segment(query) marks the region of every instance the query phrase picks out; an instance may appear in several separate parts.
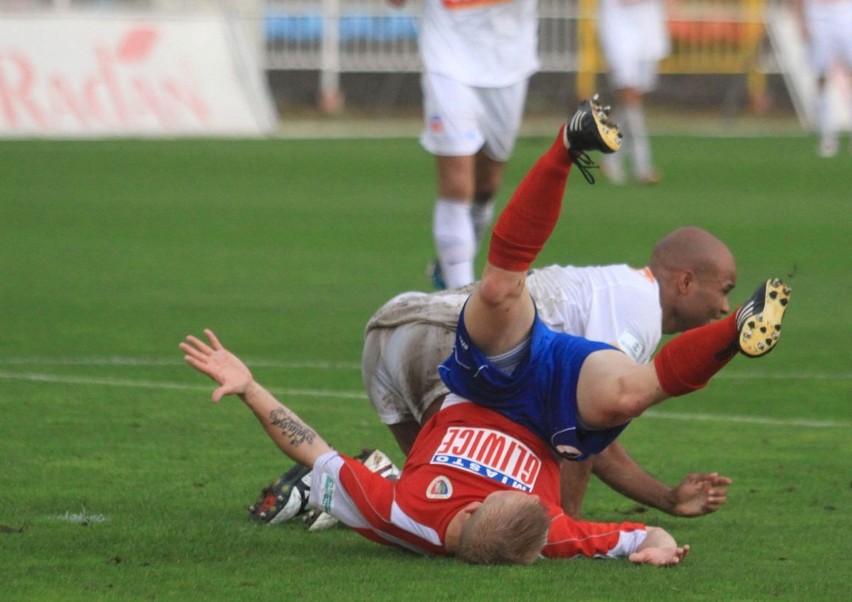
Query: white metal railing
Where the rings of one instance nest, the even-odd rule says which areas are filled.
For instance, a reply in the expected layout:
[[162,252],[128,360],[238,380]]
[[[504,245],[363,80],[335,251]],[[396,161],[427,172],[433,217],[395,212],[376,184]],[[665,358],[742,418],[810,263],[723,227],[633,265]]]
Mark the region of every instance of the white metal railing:
[[[325,53],[335,54],[338,67],[344,72],[417,72],[420,68],[417,40],[422,4],[419,0],[410,0],[401,8],[392,7],[386,0],[268,0],[265,16],[267,66],[271,69],[319,69],[330,62]],[[543,71],[573,71],[576,67],[576,35],[577,0],[539,0],[540,30],[540,55]]]
[[[242,24],[266,70],[317,70],[320,74],[320,96],[337,94],[341,73],[417,72],[420,68],[417,41],[422,5],[422,0],[410,0],[401,8],[391,6],[387,0],[0,0],[0,19],[4,11],[39,10],[67,11],[76,10],[118,10],[198,11],[213,8],[224,9]],[[674,52],[662,65],[662,73],[750,73],[749,85],[764,73],[772,71],[773,61],[763,45],[765,0],[672,0],[668,3]],[[539,0],[539,53],[543,72],[578,73],[578,88],[585,88],[604,67],[597,47],[594,21],[596,0]]]

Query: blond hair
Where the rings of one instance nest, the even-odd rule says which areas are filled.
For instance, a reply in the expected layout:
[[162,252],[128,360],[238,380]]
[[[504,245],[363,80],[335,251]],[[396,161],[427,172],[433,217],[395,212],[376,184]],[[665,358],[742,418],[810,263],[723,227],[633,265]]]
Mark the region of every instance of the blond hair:
[[473,564],[531,564],[539,557],[540,552],[546,541],[551,520],[546,509],[537,497],[519,492],[517,496],[506,499],[487,498],[465,523],[461,530],[456,556],[466,562]]

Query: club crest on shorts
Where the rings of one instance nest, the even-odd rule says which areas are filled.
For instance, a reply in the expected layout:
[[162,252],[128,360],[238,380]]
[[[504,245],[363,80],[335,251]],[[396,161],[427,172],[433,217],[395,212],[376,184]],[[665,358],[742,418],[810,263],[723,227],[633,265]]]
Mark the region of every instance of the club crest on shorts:
[[432,499],[449,499],[453,493],[453,488],[449,479],[444,476],[438,476],[428,486],[426,493],[427,498]]
[[557,452],[564,458],[569,459],[573,459],[578,458],[583,455],[583,452],[577,448],[573,446],[562,444],[556,446]]

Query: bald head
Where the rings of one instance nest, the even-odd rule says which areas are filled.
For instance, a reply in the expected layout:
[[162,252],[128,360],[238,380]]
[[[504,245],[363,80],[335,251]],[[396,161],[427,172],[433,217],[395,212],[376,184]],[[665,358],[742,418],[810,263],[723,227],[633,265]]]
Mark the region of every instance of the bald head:
[[703,325],[729,312],[728,295],[736,284],[736,264],[733,255],[723,242],[705,230],[692,226],[677,229],[662,238],[654,247],[648,266],[659,283],[661,303],[663,311],[663,332],[669,334]]
[[707,231],[693,226],[676,229],[661,239],[654,247],[648,266],[655,272],[655,268],[671,270],[689,269],[705,271],[718,269],[719,265],[726,262],[734,264],[733,256],[728,248],[723,242]]

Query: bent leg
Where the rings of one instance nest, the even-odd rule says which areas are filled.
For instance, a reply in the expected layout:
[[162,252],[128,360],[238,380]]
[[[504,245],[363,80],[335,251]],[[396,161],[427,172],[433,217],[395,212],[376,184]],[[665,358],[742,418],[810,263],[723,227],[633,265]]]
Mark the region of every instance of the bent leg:
[[526,272],[551,234],[559,218],[565,188],[572,163],[560,129],[557,139],[526,175],[497,221],[492,234],[488,260],[480,285],[473,291],[465,312],[465,325],[475,344],[487,355],[495,355],[509,351],[525,340],[533,323],[535,311],[525,285]]

